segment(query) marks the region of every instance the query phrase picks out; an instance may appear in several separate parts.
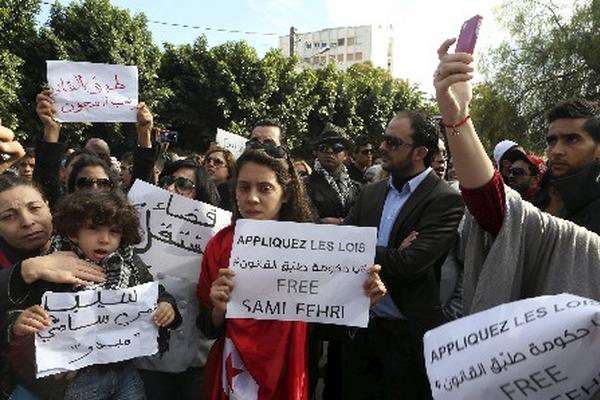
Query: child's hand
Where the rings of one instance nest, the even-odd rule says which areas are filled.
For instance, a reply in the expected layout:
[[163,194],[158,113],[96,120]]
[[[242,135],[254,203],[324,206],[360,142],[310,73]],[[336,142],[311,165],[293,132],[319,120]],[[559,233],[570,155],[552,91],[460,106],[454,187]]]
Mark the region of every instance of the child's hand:
[[175,311],[173,307],[170,303],[166,302],[159,302],[156,310],[154,314],[154,321],[157,326],[161,327],[165,327],[171,324],[175,317]]
[[35,305],[28,308],[21,313],[13,326],[13,334],[17,336],[24,336],[37,333],[51,324],[48,313],[39,305]]

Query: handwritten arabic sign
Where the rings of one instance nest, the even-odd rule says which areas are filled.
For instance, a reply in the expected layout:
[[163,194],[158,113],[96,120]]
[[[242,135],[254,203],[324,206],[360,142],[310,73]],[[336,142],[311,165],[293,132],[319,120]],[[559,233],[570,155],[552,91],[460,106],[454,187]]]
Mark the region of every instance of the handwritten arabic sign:
[[319,322],[343,325],[366,327],[368,322],[369,299],[362,288],[367,278],[367,270],[373,264],[376,242],[376,228],[272,221],[240,220],[236,224],[230,266],[236,272],[235,285],[227,312],[227,318],[246,318]]
[[600,392],[600,302],[568,294],[532,298],[499,306],[447,324],[426,333],[424,340],[426,365],[434,399],[506,399],[510,400],[561,399],[591,399],[595,392]]
[[90,290],[73,293],[60,293],[46,292],[42,298],[42,304],[49,313],[52,325],[35,335],[37,374],[38,378],[70,370],[76,370],[90,365],[117,362],[145,355],[151,355],[158,351],[157,339],[158,330],[151,317],[156,307],[158,296],[158,283],[151,282],[126,289],[116,290]]
[[129,201],[138,209],[143,233],[143,241],[136,250],[144,262],[150,266],[152,274],[164,273],[188,279],[194,282],[198,281],[202,254],[209,239],[221,229],[230,224],[231,220],[231,213],[211,205],[175,194],[137,179],[128,194]]
[[86,62],[56,61],[47,61],[47,79],[55,101],[56,118],[62,122],[136,122],[136,107],[138,103],[138,71],[136,66],[109,65]]
[[229,151],[233,154],[235,158],[238,158],[245,150],[246,143],[248,139],[221,129],[217,129],[216,141],[219,146]]

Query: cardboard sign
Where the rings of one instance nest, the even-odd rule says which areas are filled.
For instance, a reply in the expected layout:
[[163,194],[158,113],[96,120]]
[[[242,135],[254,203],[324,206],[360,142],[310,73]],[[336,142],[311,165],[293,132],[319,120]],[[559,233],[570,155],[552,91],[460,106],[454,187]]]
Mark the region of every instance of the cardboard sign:
[[304,223],[250,220],[244,219],[236,222],[230,268],[236,272],[235,285],[227,311],[227,318],[246,318],[316,322],[353,326],[366,327],[368,322],[369,300],[363,286],[368,277],[368,269],[373,265],[376,243],[376,228],[370,227],[323,225]]

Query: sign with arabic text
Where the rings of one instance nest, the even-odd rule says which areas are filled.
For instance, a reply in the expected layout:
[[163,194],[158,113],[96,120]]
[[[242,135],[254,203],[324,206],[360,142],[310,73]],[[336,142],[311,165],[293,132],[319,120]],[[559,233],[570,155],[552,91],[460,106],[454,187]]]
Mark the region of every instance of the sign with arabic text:
[[244,220],[237,220],[229,267],[235,271],[235,286],[227,310],[227,318],[245,318],[318,322],[352,326],[366,327],[368,322],[369,299],[363,287],[375,257],[376,237],[376,228],[273,221]]
[[569,294],[562,294],[527,299],[503,305],[451,322],[426,333],[424,339],[424,351],[427,370],[434,398],[447,400],[487,399],[526,400],[547,399],[596,399],[600,391],[600,302]]
[[241,136],[218,128],[216,136],[216,141],[219,146],[225,149],[230,151],[236,159],[245,151],[246,142],[249,140]]
[[112,290],[89,290],[72,293],[62,293],[46,292],[42,298],[42,305],[50,317],[51,325],[35,335],[37,374],[38,378],[72,370],[77,370],[90,365],[111,363],[153,354],[158,351],[157,337],[158,329],[153,321],[152,316],[157,304],[158,294],[158,285],[155,281],[126,289]]
[[47,61],[47,79],[53,97],[56,118],[61,122],[136,122],[138,98],[138,70],[136,66],[113,65],[84,62],[60,61]]
[[214,234],[231,223],[231,213],[215,206],[175,194],[143,181],[137,179],[128,193],[129,201],[135,206],[139,213],[143,239],[135,250],[146,264],[150,266],[150,270],[156,278],[159,272],[177,276],[197,283],[199,277],[201,260],[207,242]]

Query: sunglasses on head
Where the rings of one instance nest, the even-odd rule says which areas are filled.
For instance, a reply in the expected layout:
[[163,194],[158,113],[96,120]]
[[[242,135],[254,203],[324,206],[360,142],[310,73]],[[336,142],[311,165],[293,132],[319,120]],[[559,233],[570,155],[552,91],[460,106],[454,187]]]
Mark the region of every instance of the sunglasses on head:
[[286,149],[280,146],[276,146],[272,140],[266,140],[262,142],[256,139],[252,139],[246,143],[246,150],[261,150],[271,157],[280,159],[289,157]]
[[346,147],[345,147],[344,143],[340,142],[322,142],[318,144],[317,148],[319,152],[325,152],[329,150],[333,151],[334,153],[338,153],[345,150]]
[[101,178],[97,179],[85,177],[77,178],[76,185],[77,189],[86,189],[91,188],[95,186],[100,189],[111,190],[114,186],[113,182],[108,178]]
[[252,138],[246,142],[246,149],[253,149],[269,147],[277,147],[277,144],[271,139],[267,139],[261,140],[257,138]]
[[176,190],[180,193],[190,193],[195,188],[195,184],[189,179],[184,177],[175,177],[171,175],[163,177],[160,181],[160,187],[164,188],[168,187],[174,184]]
[[412,147],[413,145],[414,147],[414,143],[406,143],[401,140],[401,139],[389,134],[384,134],[382,138],[382,141],[389,147],[396,148],[403,145]]
[[214,166],[219,167],[225,165],[225,161],[219,158],[207,157],[206,159],[205,157],[204,163],[207,165],[212,163]]

